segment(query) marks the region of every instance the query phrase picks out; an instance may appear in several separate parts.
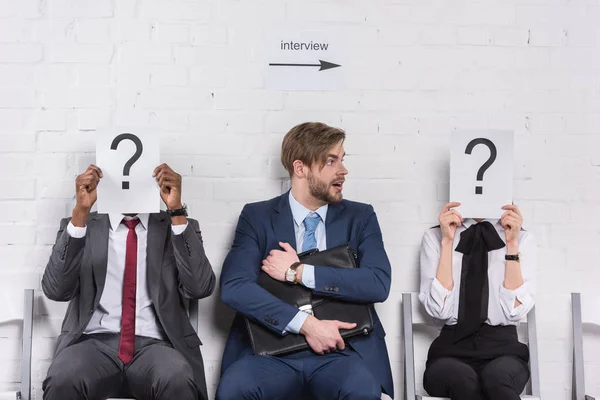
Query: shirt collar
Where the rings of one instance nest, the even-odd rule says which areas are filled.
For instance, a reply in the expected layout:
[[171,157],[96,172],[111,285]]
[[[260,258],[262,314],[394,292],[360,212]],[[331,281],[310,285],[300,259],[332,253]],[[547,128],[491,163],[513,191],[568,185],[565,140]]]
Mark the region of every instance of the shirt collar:
[[[124,218],[128,218],[122,214],[116,213],[109,213],[110,226],[114,233],[119,226]],[[143,228],[147,230],[148,229],[149,213],[141,213],[137,215]]]
[[[289,198],[290,206],[295,224],[299,227],[301,225],[308,214],[313,211],[308,209],[298,202],[294,197],[291,191],[289,193]],[[325,222],[328,208],[328,204],[326,204],[314,211],[321,217],[321,222]]]
[[[486,221],[492,224],[497,231],[502,232],[503,230],[502,225],[501,227],[500,219],[492,219],[486,218],[481,222]],[[463,222],[463,226],[466,230],[467,229],[471,226],[477,223],[474,219],[470,218],[466,218]]]

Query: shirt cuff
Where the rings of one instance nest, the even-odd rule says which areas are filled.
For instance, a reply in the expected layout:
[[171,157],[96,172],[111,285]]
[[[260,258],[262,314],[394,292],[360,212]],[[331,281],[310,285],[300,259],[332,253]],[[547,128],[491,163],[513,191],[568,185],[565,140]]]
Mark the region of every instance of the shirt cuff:
[[304,264],[303,268],[302,277],[302,284],[306,287],[311,289],[315,289],[316,285],[315,286],[315,281],[314,266],[309,264]]
[[307,318],[309,314],[306,313],[302,311],[299,311],[289,323],[285,328],[283,332],[284,334],[290,332],[294,333],[295,334],[299,334],[301,328]]
[[[502,284],[500,291],[501,298],[505,305],[508,310],[510,310],[510,315],[514,317],[518,315],[520,309],[524,304],[528,304],[532,300],[525,282],[520,287],[514,290],[510,290],[506,288]],[[521,303],[519,306],[515,307],[515,300],[517,300]]]
[[441,284],[437,278],[434,278],[431,286],[430,295],[434,301],[440,308],[440,310],[443,309],[447,299],[453,295],[453,291],[447,289]]
[[180,225],[171,225],[172,231],[174,235],[179,235],[183,233],[187,227],[188,225],[187,221],[186,224]]
[[85,237],[87,230],[87,226],[81,227],[76,227],[71,223],[73,222],[69,222],[67,227],[67,231],[69,235],[73,238],[81,238]]

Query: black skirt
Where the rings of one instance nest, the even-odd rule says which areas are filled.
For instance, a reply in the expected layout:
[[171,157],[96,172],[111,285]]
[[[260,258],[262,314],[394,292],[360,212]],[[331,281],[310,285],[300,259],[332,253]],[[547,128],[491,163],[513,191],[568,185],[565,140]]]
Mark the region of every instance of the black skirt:
[[504,326],[491,326],[483,323],[479,331],[470,336],[455,342],[454,335],[456,329],[456,325],[445,325],[442,329],[439,337],[434,340],[430,347],[428,354],[427,367],[431,361],[439,358],[450,357],[464,359],[487,361],[494,359],[501,356],[514,356],[522,360],[527,363],[529,360],[529,351],[527,345],[519,342],[517,332],[516,326],[512,325]]

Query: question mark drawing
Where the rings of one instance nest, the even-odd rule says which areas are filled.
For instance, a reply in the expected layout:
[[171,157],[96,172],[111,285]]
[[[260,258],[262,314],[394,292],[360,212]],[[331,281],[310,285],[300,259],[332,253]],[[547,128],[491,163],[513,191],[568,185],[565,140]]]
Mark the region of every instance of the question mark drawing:
[[[123,176],[129,176],[130,169],[133,164],[139,159],[142,154],[143,150],[143,146],[141,140],[136,136],[130,133],[122,133],[113,139],[110,149],[116,150],[121,141],[126,140],[131,140],[136,146],[136,151],[125,164],[123,168]],[[122,181],[122,189],[129,189],[129,181]]]
[[[480,144],[482,144],[488,147],[490,151],[490,156],[486,162],[480,167],[477,173],[477,181],[483,181],[483,176],[487,169],[493,164],[496,159],[497,155],[497,151],[496,147],[493,142],[488,139],[484,138],[477,138],[470,141],[466,148],[465,154],[471,154],[474,147]],[[475,191],[476,194],[483,194],[483,186],[476,186]]]

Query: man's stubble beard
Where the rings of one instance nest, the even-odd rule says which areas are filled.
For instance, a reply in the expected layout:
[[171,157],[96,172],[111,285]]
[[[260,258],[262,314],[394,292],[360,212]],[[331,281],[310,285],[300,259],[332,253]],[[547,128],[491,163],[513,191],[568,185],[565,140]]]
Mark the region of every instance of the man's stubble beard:
[[343,197],[341,193],[337,196],[331,194],[330,189],[331,185],[326,184],[315,177],[309,172],[307,176],[309,191],[310,195],[319,200],[327,204],[335,204],[341,202]]

